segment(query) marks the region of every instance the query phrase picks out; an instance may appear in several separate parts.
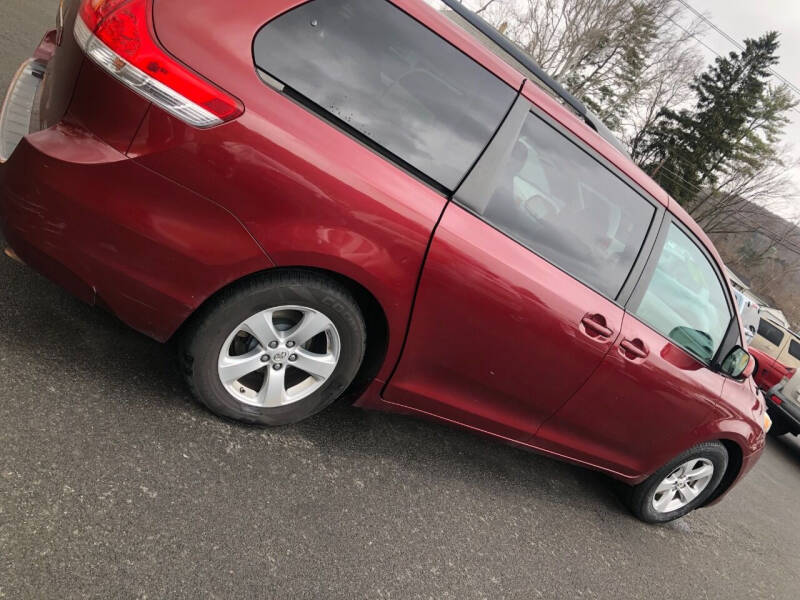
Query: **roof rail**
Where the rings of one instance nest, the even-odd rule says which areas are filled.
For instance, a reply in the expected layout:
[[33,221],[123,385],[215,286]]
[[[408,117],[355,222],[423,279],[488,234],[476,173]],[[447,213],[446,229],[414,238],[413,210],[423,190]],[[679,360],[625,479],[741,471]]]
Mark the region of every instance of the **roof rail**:
[[458,0],[440,0],[471,25],[485,35],[538,78],[559,97],[577,112],[580,117],[603,138],[628,157],[628,151],[598,117],[590,112],[582,102],[564,89],[562,85],[546,73],[532,58],[480,16],[466,7]]

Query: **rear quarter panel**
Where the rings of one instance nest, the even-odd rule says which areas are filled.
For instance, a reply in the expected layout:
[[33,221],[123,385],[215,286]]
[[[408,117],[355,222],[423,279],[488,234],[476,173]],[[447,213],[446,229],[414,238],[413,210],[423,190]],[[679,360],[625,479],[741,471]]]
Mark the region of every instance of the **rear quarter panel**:
[[800,341],[787,333],[787,339],[782,347],[780,352],[777,357],[777,360],[788,368],[800,369],[800,359],[793,355],[791,351],[792,343],[800,344]]
[[63,123],[26,137],[0,172],[0,218],[8,241],[24,260],[86,301],[103,303],[131,327],[164,342],[212,291],[246,274],[273,266],[258,245],[229,211],[131,161],[85,130]]
[[[209,130],[192,129],[154,107],[149,110],[128,153],[139,163],[220,204],[238,217],[278,267],[310,267],[333,271],[356,281],[372,293],[383,308],[390,329],[386,363],[377,378],[385,378],[398,357],[407,327],[417,281],[431,233],[448,199],[265,84],[255,72],[251,42],[262,26],[283,12],[301,3],[297,0],[225,2],[218,0],[199,0],[187,11],[185,4],[155,0],[154,26],[160,42],[176,57],[243,101],[246,113],[237,120]],[[472,43],[457,28],[420,1],[399,1],[395,4],[422,19],[441,19],[452,42],[465,47]],[[523,78],[508,67],[502,74],[519,87]]]
[[781,346],[777,346],[758,333],[756,333],[751,342],[750,346],[771,357],[777,357],[781,350]]

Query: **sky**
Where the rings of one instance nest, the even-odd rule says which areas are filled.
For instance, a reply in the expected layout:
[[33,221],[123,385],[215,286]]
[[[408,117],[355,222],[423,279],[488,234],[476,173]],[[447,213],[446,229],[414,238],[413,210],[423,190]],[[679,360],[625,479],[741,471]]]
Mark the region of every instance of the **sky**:
[[[781,44],[779,51],[780,63],[775,67],[776,71],[796,86],[800,87],[800,0],[685,0],[688,4],[702,13],[716,25],[741,43],[746,38],[754,38],[769,30],[779,31]],[[709,28],[702,41],[722,55],[735,49],[729,41]],[[793,123],[787,128],[786,137],[796,155],[800,156],[800,113],[792,111]],[[800,218],[800,168],[793,177],[798,189],[798,197],[792,203],[781,210],[782,215],[791,218]],[[701,47],[706,54],[709,62],[713,61],[714,55]]]

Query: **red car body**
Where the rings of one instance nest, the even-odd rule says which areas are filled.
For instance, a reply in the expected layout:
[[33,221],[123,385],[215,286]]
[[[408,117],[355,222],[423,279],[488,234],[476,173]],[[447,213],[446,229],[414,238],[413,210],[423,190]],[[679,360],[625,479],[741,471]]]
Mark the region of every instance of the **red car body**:
[[789,379],[795,374],[796,370],[785,365],[774,357],[769,355],[764,352],[754,348],[750,348],[749,352],[757,361],[757,368],[753,376],[755,382],[759,389],[766,391],[778,384],[784,379]]
[[[120,84],[82,54],[70,32],[78,2],[67,2],[63,32],[49,32],[34,56],[47,65],[39,129],[26,137],[0,171],[0,218],[6,240],[22,260],[87,302],[103,306],[133,328],[161,341],[169,340],[198,308],[227,286],[259,271],[300,267],[330,274],[351,286],[380,309],[383,334],[370,354],[377,361],[357,405],[430,416],[605,472],[629,483],[639,483],[671,457],[701,441],[722,440],[732,457],[722,492],[753,465],[763,448],[762,407],[750,378],[739,381],[717,374],[612,302],[473,216],[440,193],[264,83],[253,65],[253,37],[263,25],[304,0],[197,1],[190,4],[155,0],[150,18],[151,33],[165,51],[240,101],[245,111],[236,119],[205,130],[187,125]],[[719,266],[722,261],[707,236],[681,208],[643,172],[572,113],[453,23],[419,0],[392,0],[393,4],[490,71],[631,180],[699,239]],[[585,317],[600,314],[611,336],[598,338]],[[631,355],[624,344],[632,339],[648,350],[646,358]]]

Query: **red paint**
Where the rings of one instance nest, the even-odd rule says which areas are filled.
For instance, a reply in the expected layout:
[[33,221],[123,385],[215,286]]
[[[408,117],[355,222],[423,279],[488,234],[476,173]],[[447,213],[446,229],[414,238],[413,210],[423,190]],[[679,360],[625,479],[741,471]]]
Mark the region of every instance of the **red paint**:
[[784,365],[775,358],[761,351],[751,347],[747,351],[758,361],[758,368],[753,376],[756,383],[761,390],[768,390],[777,384],[785,378],[790,378],[794,374],[794,370]]
[[[538,427],[576,392],[598,366],[620,332],[623,310],[456,205],[449,205],[434,238],[420,285],[404,357],[383,396],[388,400],[472,426],[491,430],[516,441],[527,441]],[[610,332],[605,338],[581,323],[587,314],[600,315]]]
[[[389,335],[385,362],[359,403],[363,406],[412,413],[450,422],[609,473],[628,482],[639,482],[675,454],[701,441],[722,439],[742,449],[742,475],[755,463],[764,444],[761,404],[749,379],[739,382],[723,378],[598,294],[455,205],[445,197],[260,81],[253,66],[252,39],[263,25],[301,0],[245,0],[235,3],[196,1],[188,12],[182,3],[156,0],[152,23],[159,50],[241,101],[246,112],[226,124],[206,130],[194,129],[152,106],[85,60],[75,86],[63,81],[48,96],[49,105],[69,107],[43,130],[28,136],[0,172],[0,221],[6,238],[22,259],[88,302],[103,304],[129,325],[159,340],[167,340],[206,299],[241,277],[278,267],[301,267],[329,271],[359,284],[373,295],[385,314]],[[522,94],[615,165],[681,220],[704,242],[718,262],[720,257],[697,225],[645,174],[566,109],[528,82]],[[524,78],[444,17],[418,0],[394,0],[398,6],[518,89]],[[68,63],[74,42],[55,48],[50,35],[37,52],[41,60]]]
[[[137,130],[149,107],[150,103],[111,78],[91,61],[85,61],[82,65],[70,106],[69,113],[64,120],[85,130],[90,130],[94,136],[99,137],[113,148],[122,153],[126,152]],[[113,107],[112,111],[103,107]]]
[[[632,478],[655,470],[670,458],[696,443],[696,429],[713,419],[722,390],[724,378],[706,368],[689,355],[630,315],[625,315],[620,336],[594,375],[556,415],[542,426],[536,436],[536,443],[546,449],[606,468]],[[651,349],[644,358],[623,350],[622,344],[627,338]]]
[[150,22],[153,0],[129,0],[125,2],[106,2],[98,8],[92,8],[93,0],[83,0],[81,14],[87,26],[95,36],[120,57],[138,69],[216,116],[223,121],[228,121],[240,115],[243,110],[241,103],[184,66],[165,52],[156,41]]

